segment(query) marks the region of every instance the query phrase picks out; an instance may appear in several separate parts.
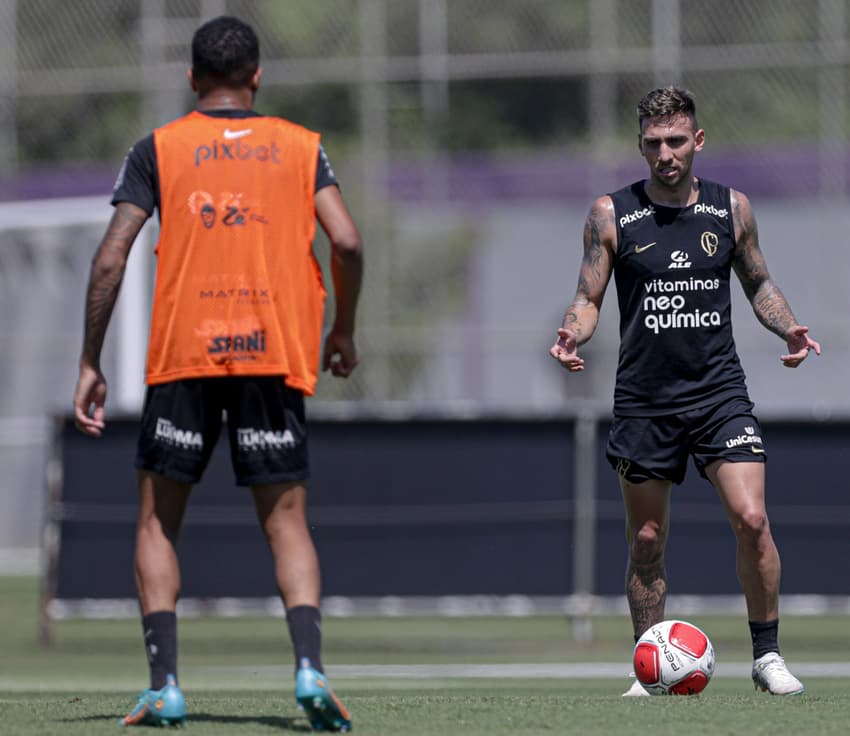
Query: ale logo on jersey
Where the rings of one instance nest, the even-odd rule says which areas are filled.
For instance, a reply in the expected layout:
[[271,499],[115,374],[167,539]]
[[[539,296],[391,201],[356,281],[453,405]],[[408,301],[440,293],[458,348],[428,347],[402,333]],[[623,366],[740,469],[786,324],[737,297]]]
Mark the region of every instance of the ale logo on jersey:
[[690,257],[686,251],[680,250],[676,250],[671,253],[671,262],[667,269],[687,269],[691,267]]
[[708,231],[702,233],[700,240],[700,244],[703,251],[710,257],[714,256],[717,252],[718,249],[719,239],[715,233]]

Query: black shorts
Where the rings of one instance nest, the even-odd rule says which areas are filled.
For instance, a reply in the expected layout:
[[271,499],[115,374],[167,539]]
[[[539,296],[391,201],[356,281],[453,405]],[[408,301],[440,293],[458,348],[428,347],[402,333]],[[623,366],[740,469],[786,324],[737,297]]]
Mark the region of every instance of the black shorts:
[[739,398],[684,413],[649,417],[615,417],[610,431],[606,455],[613,468],[628,481],[636,483],[651,479],[670,480],[679,485],[684,480],[689,456],[693,457],[695,466],[702,477],[706,477],[705,466],[720,459],[732,462],[766,462],[766,456],[760,425],[752,413],[753,405],[749,400]]
[[232,464],[237,485],[247,486],[304,480],[309,476],[306,423],[303,392],[288,387],[280,376],[189,379],[149,386],[146,392],[135,467],[154,472],[174,480],[194,484],[200,480],[211,456],[221,430],[224,411],[226,415]]

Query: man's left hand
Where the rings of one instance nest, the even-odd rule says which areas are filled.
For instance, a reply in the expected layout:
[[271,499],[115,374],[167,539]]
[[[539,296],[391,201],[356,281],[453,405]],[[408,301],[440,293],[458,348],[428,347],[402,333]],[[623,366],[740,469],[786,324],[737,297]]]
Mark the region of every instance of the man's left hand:
[[808,336],[808,326],[796,325],[789,330],[787,337],[788,354],[781,355],[780,358],[784,366],[793,368],[798,366],[807,356],[810,350],[814,350],[817,355],[821,354],[820,344]]

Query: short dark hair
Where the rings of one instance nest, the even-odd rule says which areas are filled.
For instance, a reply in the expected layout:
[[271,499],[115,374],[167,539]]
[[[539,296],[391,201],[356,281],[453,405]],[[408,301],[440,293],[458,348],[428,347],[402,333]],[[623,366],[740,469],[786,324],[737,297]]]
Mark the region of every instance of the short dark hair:
[[259,40],[252,27],[237,18],[230,16],[220,16],[201,25],[194,34],[191,45],[193,78],[198,81],[208,78],[224,86],[236,88],[248,86],[259,66]]
[[687,90],[672,85],[655,89],[646,94],[639,102],[637,108],[640,127],[642,131],[644,120],[655,117],[670,117],[681,114],[687,115],[693,118],[695,128],[697,127],[696,116],[696,107],[693,94]]

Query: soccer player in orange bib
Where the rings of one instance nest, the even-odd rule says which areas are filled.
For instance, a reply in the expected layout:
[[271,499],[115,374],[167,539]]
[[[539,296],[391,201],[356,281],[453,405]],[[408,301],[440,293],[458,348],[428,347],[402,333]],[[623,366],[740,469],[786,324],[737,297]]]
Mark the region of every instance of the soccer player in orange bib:
[[[107,384],[99,366],[102,346],[131,248],[144,222],[158,209],[161,224],[146,371],[146,391],[137,456],[140,504],[136,537],[135,570],[151,682],[122,724],[174,724],[186,719],[185,701],[177,683],[177,603],[181,582],[175,545],[192,486],[202,477],[226,417],[236,484],[250,487],[258,518],[270,548],[296,659],[295,696],[315,730],[348,731],[351,717],[328,685],[321,662],[320,565],[305,519],[306,481],[309,476],[304,396],[314,394],[319,367],[347,378],[358,364],[353,331],[362,275],[362,240],[340,193],[318,134],[289,121],[253,112],[254,99],[260,83],[259,41],[252,27],[227,15],[205,23],[193,34],[189,83],[197,95],[196,110],[158,129],[131,148],[118,177],[112,200],[115,210],[94,259],[87,293],[84,338],[74,404],[75,420],[81,432],[97,438],[103,433]],[[312,247],[317,219],[330,241],[336,312],[320,356],[325,287]]]

